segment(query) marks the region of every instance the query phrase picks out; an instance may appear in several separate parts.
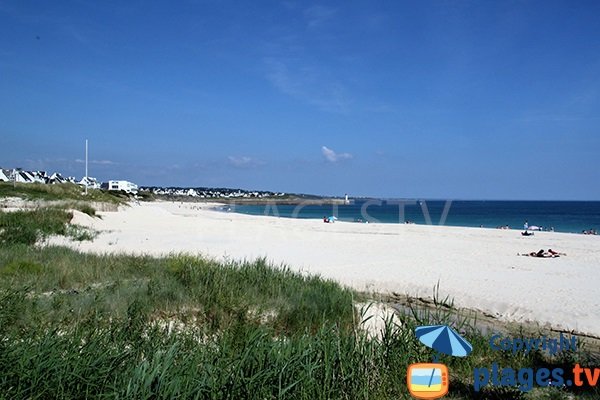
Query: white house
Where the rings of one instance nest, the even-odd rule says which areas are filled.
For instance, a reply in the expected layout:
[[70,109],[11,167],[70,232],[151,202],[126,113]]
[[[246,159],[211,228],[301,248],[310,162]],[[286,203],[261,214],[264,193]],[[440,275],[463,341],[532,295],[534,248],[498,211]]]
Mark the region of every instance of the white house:
[[32,183],[36,182],[36,180],[32,173],[28,171],[18,170],[15,171],[13,179],[20,183]]
[[112,191],[124,191],[128,193],[137,193],[138,189],[137,185],[131,182],[123,180],[110,180],[110,181],[102,183],[101,188]]
[[46,183],[50,184],[54,184],[56,183],[58,184],[67,182],[68,181],[64,178],[60,175],[62,174],[54,172],[46,181]]
[[4,170],[0,169],[0,182],[7,182],[11,180],[8,175]]
[[97,179],[92,177],[87,177],[87,181],[85,176],[78,183],[78,184],[85,187],[87,182],[87,188],[98,189],[102,186],[98,183]]

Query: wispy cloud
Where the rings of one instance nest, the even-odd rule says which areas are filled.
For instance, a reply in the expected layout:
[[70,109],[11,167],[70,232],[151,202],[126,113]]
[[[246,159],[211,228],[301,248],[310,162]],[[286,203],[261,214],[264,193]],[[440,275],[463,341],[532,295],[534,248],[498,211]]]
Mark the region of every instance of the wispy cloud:
[[344,160],[350,159],[353,158],[353,155],[349,153],[337,153],[333,150],[325,146],[322,146],[321,150],[324,157],[327,162],[334,163]]
[[17,163],[16,167],[21,167],[33,170],[42,170],[58,168],[62,168],[70,164],[69,160],[62,158],[45,158],[41,159],[27,159],[23,160],[25,164]]
[[266,164],[262,161],[246,156],[228,156],[227,161],[228,159],[228,164],[234,167],[239,168],[254,168]]
[[564,123],[584,121],[595,120],[600,119],[600,117],[594,116],[573,115],[569,115],[553,113],[525,113],[525,114],[515,119],[515,121],[525,123]]
[[346,87],[332,78],[328,78],[325,72],[314,66],[291,67],[291,63],[287,63],[281,60],[269,58],[265,60],[267,70],[266,78],[270,81],[272,85],[283,93],[290,96],[316,106],[325,111],[343,113],[347,113],[349,108],[350,102]]
[[311,29],[316,28],[321,26],[329,20],[335,15],[337,11],[335,9],[319,5],[315,5],[308,8],[304,10],[304,15],[306,19],[308,28]]
[[[117,165],[118,163],[113,161],[107,160],[89,160],[88,162],[89,164],[102,165]],[[78,163],[85,163],[85,160],[81,159],[76,159],[75,162]]]
[[71,25],[67,25],[62,27],[64,34],[78,42],[78,43],[86,45],[90,44],[90,40],[87,35],[84,34],[83,31]]

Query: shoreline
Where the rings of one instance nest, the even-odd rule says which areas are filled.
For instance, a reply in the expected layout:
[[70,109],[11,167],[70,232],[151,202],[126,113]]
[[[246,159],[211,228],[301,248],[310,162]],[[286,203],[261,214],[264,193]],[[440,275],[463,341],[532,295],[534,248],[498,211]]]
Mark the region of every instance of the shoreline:
[[[384,222],[380,221],[374,222],[356,221],[352,221],[344,219],[337,219],[335,223],[361,224],[376,225],[412,225],[419,226],[442,227],[465,229],[487,230],[496,231],[524,232],[524,230],[520,228],[507,228],[479,226],[439,224],[426,224],[412,222],[408,223],[404,222]],[[283,215],[259,214],[254,214],[236,211],[234,209],[230,210],[223,210],[218,208],[231,206],[231,203],[212,203],[213,207],[211,210],[222,213],[231,213],[248,216],[273,218],[277,219],[300,220],[322,221],[323,218],[319,217],[308,217],[298,218],[291,216]],[[535,230],[533,231],[527,231],[532,233],[532,236],[543,234],[563,234],[581,236],[600,236],[596,234],[584,234],[581,232],[569,232],[552,230],[543,230],[541,231]],[[281,203],[272,203],[278,205]],[[284,206],[289,204],[280,204]]]
[[[516,210],[509,208],[507,214],[481,214],[481,201],[472,206],[469,201],[444,203],[443,211],[440,204],[427,207],[425,203],[420,205],[412,204],[412,210],[408,211],[404,206],[400,206],[400,213],[395,204],[384,204],[381,210],[370,210],[368,205],[351,203],[347,204],[289,204],[272,201],[267,203],[255,204],[247,204],[232,202],[227,204],[231,211],[242,214],[260,216],[272,216],[284,218],[322,220],[324,216],[336,215],[338,222],[389,224],[409,224],[462,227],[522,231],[526,230],[522,223],[525,218],[519,223],[515,214]],[[598,227],[597,215],[593,214],[589,225],[581,223],[578,215],[574,214],[557,221],[556,216],[550,214],[550,220],[545,217],[536,216],[544,223],[542,227],[531,224],[532,229],[527,229],[530,235],[545,232],[555,232],[596,236]],[[465,207],[472,207],[474,211],[464,212]],[[458,206],[458,211],[446,213]],[[550,209],[546,212],[551,214],[557,211]],[[373,205],[382,206],[381,202]]]
[[[473,309],[492,315],[500,321],[533,322],[559,329],[600,336],[600,296],[597,292],[600,282],[594,270],[600,263],[600,241],[592,236],[555,232],[542,232],[531,237],[520,237],[517,230],[398,224],[361,224],[340,222],[328,225],[313,219],[267,218],[236,213],[212,211],[208,209],[223,203],[194,203],[153,202],[132,205],[117,212],[102,212],[103,219],[95,219],[77,212],[73,222],[101,231],[100,235],[92,242],[75,243],[59,238],[51,239],[50,244],[63,244],[79,250],[98,253],[115,252],[156,255],[185,252],[223,260],[265,258],[275,266],[286,266],[296,271],[320,275],[362,292],[430,298],[434,286],[439,282],[441,296],[453,298],[457,307]],[[552,248],[568,254],[555,260],[516,256],[517,252],[536,251],[540,248]]]

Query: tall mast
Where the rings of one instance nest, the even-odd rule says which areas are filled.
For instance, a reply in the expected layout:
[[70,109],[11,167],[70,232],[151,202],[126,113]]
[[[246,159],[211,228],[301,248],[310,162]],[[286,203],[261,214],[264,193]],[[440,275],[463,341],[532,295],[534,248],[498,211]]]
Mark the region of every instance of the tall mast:
[[86,138],[85,143],[85,193],[87,196],[88,192],[88,141]]

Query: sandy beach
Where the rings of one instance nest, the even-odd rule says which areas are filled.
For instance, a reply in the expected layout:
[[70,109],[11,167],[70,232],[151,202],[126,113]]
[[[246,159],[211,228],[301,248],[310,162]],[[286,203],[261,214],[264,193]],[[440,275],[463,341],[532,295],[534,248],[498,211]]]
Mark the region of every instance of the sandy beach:
[[[361,291],[429,297],[439,280],[440,295],[454,298],[455,305],[480,310],[507,321],[534,322],[600,337],[600,277],[596,270],[600,263],[600,237],[538,231],[533,237],[522,237],[519,231],[422,225],[345,223],[325,224],[319,220],[307,220],[245,215],[214,211],[211,204],[154,202],[123,207],[117,212],[100,212],[101,220],[75,211],[74,222],[101,232],[93,242],[71,242],[63,238],[51,238],[51,244],[65,244],[86,252],[119,252],[158,255],[181,252],[200,254],[218,259],[250,259],[265,257],[276,266],[284,264],[294,270],[330,278]],[[549,248],[568,254],[559,258],[546,259],[518,256],[517,253],[536,251]]]

